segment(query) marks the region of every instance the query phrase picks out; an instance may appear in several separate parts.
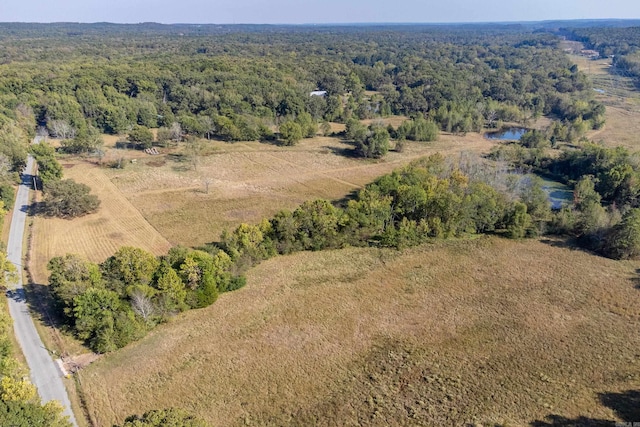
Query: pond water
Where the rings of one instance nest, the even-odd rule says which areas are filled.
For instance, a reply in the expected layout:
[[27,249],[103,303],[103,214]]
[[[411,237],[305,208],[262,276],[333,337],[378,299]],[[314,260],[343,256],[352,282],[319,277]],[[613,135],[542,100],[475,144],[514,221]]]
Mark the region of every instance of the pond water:
[[515,128],[507,128],[500,131],[488,133],[484,134],[486,138],[495,140],[514,141],[518,141],[529,129],[513,127]]
[[542,176],[540,177],[543,181],[542,188],[547,194],[550,202],[553,209],[560,209],[564,205],[572,203],[573,199],[573,193],[572,189],[568,186],[560,182],[551,180]]

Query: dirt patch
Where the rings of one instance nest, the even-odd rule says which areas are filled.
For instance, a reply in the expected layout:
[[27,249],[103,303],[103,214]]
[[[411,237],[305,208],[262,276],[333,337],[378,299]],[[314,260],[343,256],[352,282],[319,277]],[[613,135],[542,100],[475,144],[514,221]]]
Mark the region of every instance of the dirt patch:
[[71,356],[63,357],[62,361],[65,371],[72,374],[88,366],[92,363],[100,359],[101,355],[94,353],[85,353],[75,356]]
[[166,160],[162,159],[156,159],[158,160],[153,160],[145,162],[146,165],[153,167],[160,167],[166,165]]

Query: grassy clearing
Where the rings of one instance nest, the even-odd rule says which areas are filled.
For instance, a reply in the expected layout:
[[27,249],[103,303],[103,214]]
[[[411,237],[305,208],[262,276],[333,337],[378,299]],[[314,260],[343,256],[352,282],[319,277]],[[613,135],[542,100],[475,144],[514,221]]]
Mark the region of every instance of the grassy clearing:
[[615,393],[640,389],[640,290],[636,288],[638,262],[616,262],[571,249],[556,241],[511,241],[483,237],[474,241],[447,242],[400,252],[372,249],[348,249],[275,258],[251,270],[246,288],[223,296],[212,307],[184,314],[128,348],[100,359],[81,373],[91,415],[101,425],[111,425],[128,415],[156,407],[183,407],[218,425],[463,425],[467,422],[508,422],[518,426],[556,414],[569,418],[586,417],[617,419],[613,410],[600,402],[599,393]]
[[[171,151],[159,156],[149,156],[138,159],[137,164],[128,164],[124,170],[104,170],[113,183],[159,232],[173,244],[194,246],[217,240],[223,228],[233,228],[242,222],[256,222],[282,209],[293,209],[306,200],[318,198],[339,199],[376,178],[417,158],[437,152],[452,154],[463,151],[486,152],[495,144],[478,134],[462,136],[443,134],[436,143],[408,143],[403,153],[391,152],[381,161],[369,161],[350,157],[351,146],[335,138],[321,137],[304,140],[294,147],[281,147],[257,142],[227,143],[212,141],[208,142],[210,154],[202,157],[196,170],[189,161]],[[211,180],[209,194],[205,192],[204,179]]]

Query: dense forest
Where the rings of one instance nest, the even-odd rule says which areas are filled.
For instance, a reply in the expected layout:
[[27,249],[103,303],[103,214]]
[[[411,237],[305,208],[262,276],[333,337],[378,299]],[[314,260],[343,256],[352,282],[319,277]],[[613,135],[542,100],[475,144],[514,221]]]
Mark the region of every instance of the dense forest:
[[[272,137],[272,126],[309,115],[314,122],[372,118],[394,114],[419,115],[438,124],[443,131],[456,132],[478,131],[487,123],[493,127],[501,121],[525,123],[542,115],[551,115],[572,130],[570,137],[603,124],[603,108],[591,99],[589,82],[557,47],[558,39],[549,34],[528,32],[505,26],[494,29],[467,27],[457,29],[420,26],[357,28],[272,27],[210,31],[200,35],[195,27],[190,29],[192,36],[144,25],[137,33],[130,27],[103,28],[22,26],[6,24],[0,30],[0,98],[1,114],[15,120],[19,109],[51,134],[66,140],[69,151],[94,151],[98,142],[97,133],[128,134],[136,126],[167,129],[159,135],[170,135],[177,125],[181,134],[228,140],[254,140]],[[326,92],[326,96],[309,96],[315,88]]]

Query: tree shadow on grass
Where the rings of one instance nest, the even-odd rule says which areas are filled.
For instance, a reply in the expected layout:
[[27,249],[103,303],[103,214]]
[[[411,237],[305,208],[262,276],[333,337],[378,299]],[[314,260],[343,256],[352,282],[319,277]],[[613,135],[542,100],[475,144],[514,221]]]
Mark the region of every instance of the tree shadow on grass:
[[48,286],[34,283],[31,283],[25,286],[24,291],[26,294],[27,303],[32,313],[33,317],[41,322],[44,326],[60,329],[66,329],[67,325],[64,320],[61,313],[58,309],[56,302]]
[[640,423],[640,390],[630,390],[620,393],[602,393],[598,395],[603,405],[613,410],[619,418],[626,422],[633,422]]
[[[640,391],[636,390],[630,390],[620,393],[599,393],[599,401],[605,406],[613,410],[618,418],[624,423],[640,423]],[[622,424],[616,421],[584,417],[570,418],[555,414],[546,416],[544,421],[537,420],[530,423],[530,427],[615,427]]]
[[327,146],[321,147],[326,150],[329,150],[332,154],[341,156],[343,157],[356,159],[357,158],[362,158],[358,154],[356,148],[351,145],[345,144],[345,147]]
[[548,245],[553,247],[574,250],[578,250],[588,252],[587,250],[580,246],[575,238],[571,237],[555,237],[553,238],[544,238],[540,239],[540,242]]
[[186,154],[180,153],[171,153],[167,154],[166,158],[176,164],[171,168],[176,172],[185,172],[192,169],[191,159]]
[[635,274],[636,272],[636,276],[634,276],[631,280],[635,287],[635,288],[640,290],[640,269],[636,269]]

